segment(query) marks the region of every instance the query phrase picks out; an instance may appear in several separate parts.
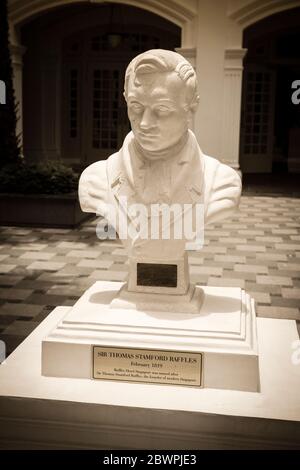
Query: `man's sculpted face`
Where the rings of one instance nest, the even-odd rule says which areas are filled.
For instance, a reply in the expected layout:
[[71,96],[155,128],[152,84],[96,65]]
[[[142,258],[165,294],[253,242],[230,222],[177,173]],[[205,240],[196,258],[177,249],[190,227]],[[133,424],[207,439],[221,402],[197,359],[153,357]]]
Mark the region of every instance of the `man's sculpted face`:
[[178,76],[176,72],[159,72],[155,73],[140,74],[137,81],[129,80],[127,100],[128,108],[128,114],[134,136],[142,148],[147,152],[155,152],[159,158],[159,152],[164,151],[178,142],[188,129],[189,108],[186,102],[186,88],[185,84]]

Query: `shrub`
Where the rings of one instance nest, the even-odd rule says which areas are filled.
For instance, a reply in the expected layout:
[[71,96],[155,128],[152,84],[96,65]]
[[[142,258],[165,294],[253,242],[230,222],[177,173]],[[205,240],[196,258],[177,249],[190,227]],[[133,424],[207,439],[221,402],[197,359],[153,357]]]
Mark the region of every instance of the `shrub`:
[[71,168],[67,167],[60,162],[55,161],[36,164],[29,164],[25,162],[9,164],[0,169],[0,187],[2,193],[35,194],[50,194],[55,195],[69,193],[75,191],[78,185],[78,176]]

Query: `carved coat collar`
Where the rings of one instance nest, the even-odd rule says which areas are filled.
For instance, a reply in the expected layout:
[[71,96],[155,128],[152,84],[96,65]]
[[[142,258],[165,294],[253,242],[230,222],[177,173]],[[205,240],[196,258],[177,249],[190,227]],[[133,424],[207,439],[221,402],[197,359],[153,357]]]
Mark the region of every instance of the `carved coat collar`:
[[[202,152],[192,131],[189,130],[187,142],[181,150],[176,158],[176,162],[168,161],[164,164],[169,165],[172,170],[172,175],[170,200],[170,204],[176,203],[183,204],[201,202],[203,191],[204,160]],[[109,158],[107,170],[110,189],[117,200],[122,196],[126,196],[128,204],[133,203],[145,203],[142,199],[144,184],[145,170],[147,165],[143,159],[137,153],[133,134],[131,131],[125,138],[123,146],[120,151]],[[156,161],[156,165],[161,164]]]

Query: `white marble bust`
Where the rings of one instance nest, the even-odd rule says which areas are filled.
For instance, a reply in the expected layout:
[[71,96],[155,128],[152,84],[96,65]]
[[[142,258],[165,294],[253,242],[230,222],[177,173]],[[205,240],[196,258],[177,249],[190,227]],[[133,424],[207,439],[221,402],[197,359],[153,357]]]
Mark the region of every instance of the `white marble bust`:
[[[194,207],[202,203],[204,211],[204,225],[229,217],[238,206],[241,190],[241,179],[235,170],[215,159],[203,154],[189,125],[199,102],[196,74],[190,63],[180,55],[171,51],[157,49],[148,51],[137,56],[126,69],[124,95],[128,108],[128,114],[132,130],[125,138],[122,148],[106,160],[97,162],[85,169],[81,176],[79,184],[79,197],[82,210],[103,215],[110,223],[111,207],[120,208],[125,197],[128,205],[124,208],[125,212],[130,204],[140,203],[146,206],[157,203],[172,204],[189,204]],[[186,246],[186,240],[143,239],[129,236],[124,242],[130,255],[138,259],[173,259],[182,257]],[[133,217],[128,211],[127,216],[133,221]],[[120,232],[120,225],[115,228]]]

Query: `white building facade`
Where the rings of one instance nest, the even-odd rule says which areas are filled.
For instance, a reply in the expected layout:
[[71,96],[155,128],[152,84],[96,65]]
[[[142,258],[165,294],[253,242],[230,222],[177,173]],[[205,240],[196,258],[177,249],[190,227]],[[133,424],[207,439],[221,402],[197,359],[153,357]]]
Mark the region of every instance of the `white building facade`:
[[[95,0],[9,0],[10,37],[15,91],[19,115],[17,132],[22,136],[24,154],[29,160],[60,159],[67,164],[84,167],[92,162],[108,156],[119,148],[129,128],[125,103],[122,95],[124,71],[129,60],[140,52],[157,47],[176,50],[188,59],[196,69],[199,85],[200,105],[194,119],[193,128],[202,150],[242,172],[271,172],[275,167],[289,171],[298,171],[300,135],[299,107],[290,100],[292,93],[291,82],[300,78],[300,63],[296,46],[291,47],[300,35],[300,0],[122,0],[118,2]],[[281,97],[284,90],[287,103]]]

